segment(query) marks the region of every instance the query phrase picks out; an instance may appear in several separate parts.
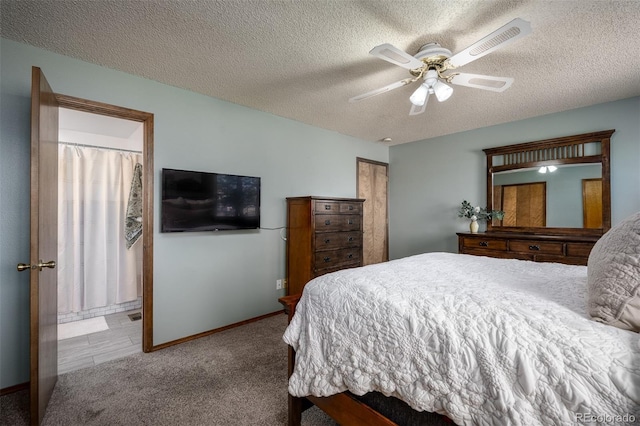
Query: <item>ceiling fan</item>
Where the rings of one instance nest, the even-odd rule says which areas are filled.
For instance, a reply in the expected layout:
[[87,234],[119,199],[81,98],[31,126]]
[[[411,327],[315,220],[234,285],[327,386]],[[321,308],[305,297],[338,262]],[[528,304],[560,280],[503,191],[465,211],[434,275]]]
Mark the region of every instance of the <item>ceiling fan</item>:
[[529,22],[517,18],[481,39],[465,49],[452,56],[451,51],[442,47],[437,43],[429,43],[422,46],[417,54],[412,56],[390,44],[384,44],[374,47],[369,53],[391,63],[409,70],[412,77],[404,79],[375,90],[353,97],[348,101],[355,102],[390,91],[417,81],[422,80],[422,84],[413,92],[409,99],[412,105],[409,115],[416,115],[424,112],[430,95],[434,94],[439,102],[443,102],[451,96],[453,89],[447,83],[497,92],[501,92],[509,88],[513,82],[513,78],[454,72],[450,73],[444,72],[463,66],[492,52],[532,32]]

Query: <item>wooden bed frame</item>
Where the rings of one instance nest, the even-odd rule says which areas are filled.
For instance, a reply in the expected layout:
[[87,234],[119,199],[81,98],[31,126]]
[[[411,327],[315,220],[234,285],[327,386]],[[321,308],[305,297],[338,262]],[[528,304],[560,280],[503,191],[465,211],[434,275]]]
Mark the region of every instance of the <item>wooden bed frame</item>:
[[[301,420],[302,412],[314,405],[321,409],[341,425],[346,426],[353,425],[388,426],[397,426],[397,424],[364,403],[343,392],[338,394],[327,397],[320,397],[310,396],[299,398],[288,394],[288,426],[301,426]],[[282,304],[290,322],[295,312],[296,305],[300,299],[301,294],[279,297],[278,301]],[[289,345],[288,352],[288,373],[291,377],[295,363],[295,351]]]

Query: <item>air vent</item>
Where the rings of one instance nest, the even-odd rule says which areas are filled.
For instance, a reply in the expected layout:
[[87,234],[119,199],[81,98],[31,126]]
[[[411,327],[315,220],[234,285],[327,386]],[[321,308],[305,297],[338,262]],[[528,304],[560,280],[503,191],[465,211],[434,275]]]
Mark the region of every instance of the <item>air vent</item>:
[[128,317],[129,317],[131,321],[136,321],[141,320],[142,316],[140,312],[136,312],[138,313],[129,314]]

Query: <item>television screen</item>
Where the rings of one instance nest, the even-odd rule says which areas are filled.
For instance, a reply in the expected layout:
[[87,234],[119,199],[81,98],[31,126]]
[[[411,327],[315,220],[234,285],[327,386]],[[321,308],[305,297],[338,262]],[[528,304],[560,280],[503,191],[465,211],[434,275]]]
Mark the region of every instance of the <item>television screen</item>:
[[161,232],[212,231],[247,229],[256,229],[260,227],[260,178],[225,174],[169,169],[162,169],[162,218]]

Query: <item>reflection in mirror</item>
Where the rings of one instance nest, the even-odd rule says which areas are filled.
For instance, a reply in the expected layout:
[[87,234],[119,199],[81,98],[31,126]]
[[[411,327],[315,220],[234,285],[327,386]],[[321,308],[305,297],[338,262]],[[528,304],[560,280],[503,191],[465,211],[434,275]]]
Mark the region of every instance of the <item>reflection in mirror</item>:
[[550,166],[541,173],[539,167],[498,172],[493,174],[493,208],[504,211],[505,215],[503,221],[493,220],[493,227],[508,226],[529,227],[592,228],[602,228],[602,164],[577,164],[575,165],[559,165],[552,172]]
[[539,235],[559,235],[592,236],[601,235],[611,227],[610,148],[610,139],[615,129],[484,149],[487,161],[487,208],[491,210],[501,210],[505,212],[503,220],[494,220],[487,223],[487,232],[532,233]]

